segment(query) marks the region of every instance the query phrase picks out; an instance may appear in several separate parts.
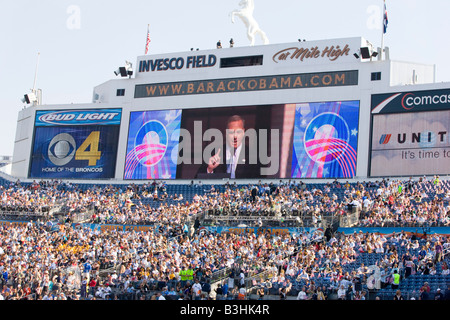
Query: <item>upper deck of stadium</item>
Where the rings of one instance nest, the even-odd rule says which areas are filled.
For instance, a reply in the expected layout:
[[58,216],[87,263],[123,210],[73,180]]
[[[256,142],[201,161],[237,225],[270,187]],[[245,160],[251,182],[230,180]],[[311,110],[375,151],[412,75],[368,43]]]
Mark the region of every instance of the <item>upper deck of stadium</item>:
[[[138,56],[134,65],[127,63],[116,71],[117,77],[94,87],[92,102],[80,104],[33,105],[19,111],[11,173],[13,177],[23,179],[52,179],[142,181],[153,179],[188,181],[199,178],[195,174],[202,163],[198,161],[187,166],[180,165],[180,153],[175,154],[181,143],[178,129],[186,129],[195,139],[193,123],[201,120],[200,139],[204,149],[209,139],[204,135],[207,129],[223,129],[230,112],[242,114],[251,128],[258,130],[279,130],[278,171],[271,175],[258,175],[255,179],[362,179],[395,176],[446,175],[448,159],[445,152],[449,145],[448,125],[449,83],[435,83],[436,66],[432,65],[392,60],[388,47],[382,52],[363,37],[346,38],[180,52]],[[165,151],[164,157],[157,163],[133,155],[145,144],[139,135],[146,136],[148,128],[144,126],[149,120],[163,121],[167,136],[158,135],[158,141]],[[318,159],[312,154],[319,149],[310,150],[302,145],[306,142],[316,145],[318,141],[338,142],[341,146],[328,154],[328,160]],[[326,140],[308,137],[310,128],[325,132]],[[412,124],[418,111],[427,116],[424,124]],[[76,128],[77,134],[70,133],[71,139],[62,141],[61,132],[65,138],[69,127]],[[89,161],[89,147],[99,148],[99,154]],[[191,146],[194,160],[200,151]],[[325,114],[335,114],[336,118],[317,117]],[[339,119],[343,120],[341,129],[336,127]],[[423,153],[415,153],[419,143]],[[217,177],[216,182],[223,181],[223,177]],[[319,118],[319,124],[311,125]],[[57,149],[58,155],[52,154]]]

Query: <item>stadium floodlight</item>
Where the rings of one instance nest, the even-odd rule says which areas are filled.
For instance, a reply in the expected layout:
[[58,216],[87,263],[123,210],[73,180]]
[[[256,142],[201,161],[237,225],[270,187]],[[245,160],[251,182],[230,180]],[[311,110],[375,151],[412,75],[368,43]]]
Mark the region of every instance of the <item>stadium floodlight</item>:
[[370,48],[368,47],[361,47],[361,55],[363,59],[369,59],[371,56]]
[[116,76],[120,74],[122,77],[126,77],[127,75],[127,73],[125,67],[120,67],[115,71],[114,72]]
[[361,47],[361,48],[360,52],[363,59],[369,59],[378,55],[378,52],[372,50],[374,49],[370,47]]
[[[363,59],[371,59],[372,57],[376,57],[378,54],[378,52],[374,50],[373,46],[368,40],[367,42],[367,46],[361,47],[360,50],[360,54]],[[356,58],[356,53],[355,56]],[[358,56],[357,58],[359,58]]]
[[115,71],[114,72],[116,76],[120,75],[121,77],[125,77],[130,76],[130,78],[133,73],[132,64],[131,62],[125,61],[125,65],[124,67],[120,67]]
[[35,94],[32,92],[28,94],[25,94],[23,99],[21,99],[22,102],[28,104],[32,103],[37,102],[37,98]]

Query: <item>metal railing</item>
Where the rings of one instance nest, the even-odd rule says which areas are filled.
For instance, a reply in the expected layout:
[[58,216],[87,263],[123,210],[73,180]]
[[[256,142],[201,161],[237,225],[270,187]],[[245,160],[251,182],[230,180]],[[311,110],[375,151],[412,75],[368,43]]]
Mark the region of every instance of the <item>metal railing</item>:
[[52,218],[52,215],[47,211],[48,212],[36,211],[0,211],[0,219],[4,219],[17,221],[28,220],[35,220],[39,219],[43,221],[46,221]]
[[360,213],[361,212],[357,211],[344,216],[340,217],[340,227],[345,227],[343,228],[352,227],[356,225],[359,223],[359,219]]

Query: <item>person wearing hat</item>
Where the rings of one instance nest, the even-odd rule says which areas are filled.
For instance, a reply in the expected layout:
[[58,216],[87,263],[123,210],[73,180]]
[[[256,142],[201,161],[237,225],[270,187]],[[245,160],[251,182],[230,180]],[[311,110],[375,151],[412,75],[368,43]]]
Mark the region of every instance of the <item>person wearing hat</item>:
[[429,293],[431,289],[428,282],[424,282],[424,284],[421,288],[422,291],[422,289],[424,290],[428,293]]
[[434,300],[444,300],[444,295],[442,293],[440,288],[437,288],[436,292],[434,296]]

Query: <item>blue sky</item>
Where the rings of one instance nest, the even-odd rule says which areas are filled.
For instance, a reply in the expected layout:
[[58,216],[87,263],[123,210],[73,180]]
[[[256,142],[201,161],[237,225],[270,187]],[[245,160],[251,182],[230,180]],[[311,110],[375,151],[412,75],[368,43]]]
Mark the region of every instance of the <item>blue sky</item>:
[[[12,155],[18,113],[23,107],[21,99],[33,86],[37,56],[40,51],[37,87],[43,90],[43,104],[91,103],[93,87],[115,77],[113,72],[128,59],[135,65],[136,57],[144,53],[147,25],[150,24],[151,42],[150,53],[165,53],[187,51],[191,48],[212,49],[219,39],[225,46],[230,38],[235,39],[235,46],[248,46],[249,42],[245,34],[245,27],[239,19],[232,23],[229,14],[233,10],[239,8],[239,0],[166,0],[162,1],[148,0],[69,0],[4,0],[0,5],[0,103],[2,110],[0,121],[0,155]],[[255,0],[254,16],[272,44],[297,41],[297,39],[316,40],[362,36],[378,47],[381,43],[381,24],[382,0],[346,0],[342,1],[326,0],[307,1],[301,0]],[[450,30],[450,22],[447,16],[450,11],[450,0],[430,0],[426,2],[415,0],[387,0],[389,24],[384,44],[390,47],[391,59],[437,65],[437,82],[450,81],[449,43],[446,36]]]

